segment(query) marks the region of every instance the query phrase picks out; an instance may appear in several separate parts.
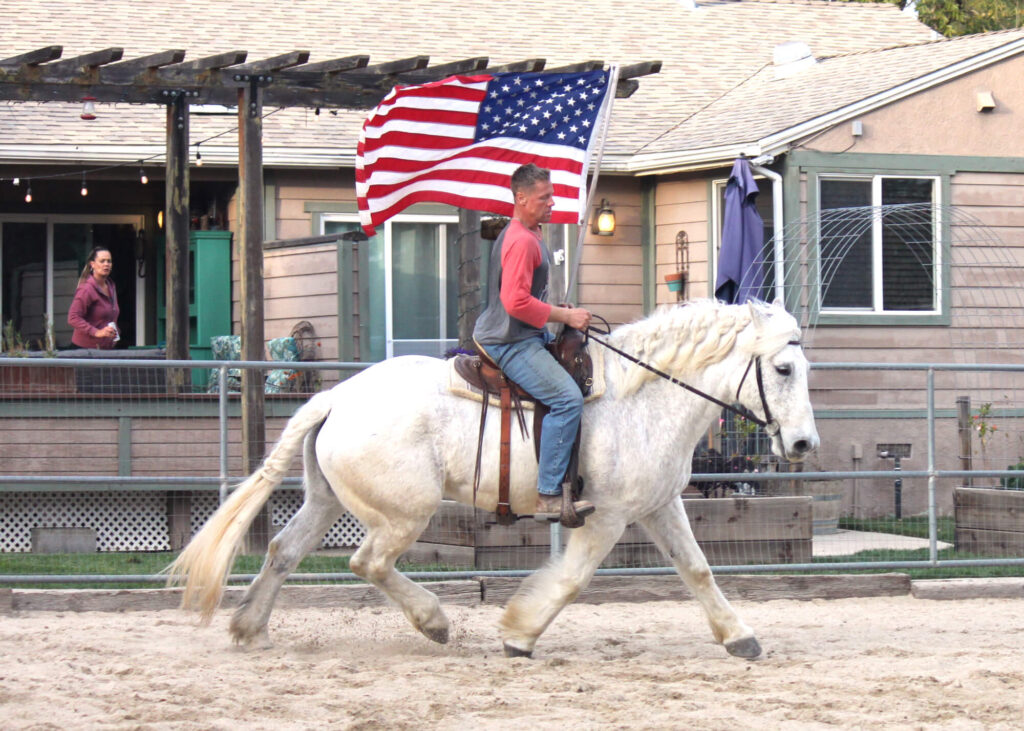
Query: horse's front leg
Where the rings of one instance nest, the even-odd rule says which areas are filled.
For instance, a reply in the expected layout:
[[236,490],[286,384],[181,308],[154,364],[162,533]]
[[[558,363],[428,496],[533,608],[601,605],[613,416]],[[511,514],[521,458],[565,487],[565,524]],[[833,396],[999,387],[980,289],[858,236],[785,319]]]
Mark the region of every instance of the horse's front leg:
[[565,605],[574,600],[590,581],[596,569],[621,536],[625,526],[619,519],[607,515],[602,517],[600,513],[588,519],[585,526],[572,531],[564,552],[538,571],[525,579],[517,592],[509,601],[499,625],[506,655],[510,657],[531,656],[537,640]]
[[745,658],[755,658],[761,654],[761,649],[752,629],[742,621],[718,588],[705,557],[696,541],[684,511],[682,500],[677,496],[667,504],[644,517],[640,522],[658,546],[673,563],[685,583],[705,610],[715,639],[724,645],[730,654]]

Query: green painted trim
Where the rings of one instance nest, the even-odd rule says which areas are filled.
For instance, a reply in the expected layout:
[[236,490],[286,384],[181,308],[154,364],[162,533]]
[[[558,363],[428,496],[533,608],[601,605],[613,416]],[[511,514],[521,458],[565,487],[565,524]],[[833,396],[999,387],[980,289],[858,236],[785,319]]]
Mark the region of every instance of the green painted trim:
[[715,193],[714,176],[706,179],[706,214],[707,228],[706,259],[708,290],[708,297],[713,297],[716,284],[716,272],[713,263],[717,258],[714,251],[716,222],[714,215],[714,199]]
[[[304,204],[304,211],[308,213],[359,213],[356,202],[338,201],[306,201]],[[314,229],[314,234],[319,233],[319,229]]]
[[656,303],[656,201],[657,179],[653,176],[643,177],[641,184],[641,252],[642,274],[642,302],[644,315],[650,314],[655,309]]
[[[365,362],[374,360],[371,350],[371,328],[370,324],[371,296],[369,281],[371,269],[370,264],[370,246],[368,241],[359,243],[357,251],[358,269],[360,276],[360,284],[358,297],[360,315],[358,333],[360,349],[360,361]],[[352,361],[356,360],[353,353]],[[350,330],[352,321],[350,318]]]
[[877,313],[861,315],[849,314],[835,314],[818,312],[816,319],[817,325],[879,326],[932,326],[939,327],[951,325],[951,315],[947,313],[912,315],[879,314]]
[[[203,417],[218,418],[218,400],[216,395],[204,395],[189,401],[160,401],[146,397],[142,400],[93,400],[84,398],[77,402],[59,402],[6,400],[0,401],[0,418],[14,419],[35,418],[90,418]],[[265,409],[267,417],[289,417],[309,399],[305,397],[266,395]],[[241,417],[241,409],[238,393],[230,395],[228,406],[228,416],[234,418]]]
[[[792,218],[789,210],[785,211],[787,221],[802,221],[820,212],[819,180],[822,175],[890,175],[895,174],[926,175],[938,178],[940,190],[940,204],[948,205],[951,198],[951,179],[953,168],[941,165],[950,158],[942,156],[862,155],[818,153],[796,151],[787,162],[786,174],[792,174],[794,181],[787,185],[787,205],[789,189],[798,188],[794,196],[799,196],[799,177],[801,172],[806,172],[806,210]],[[889,326],[948,326],[952,323],[951,301],[951,221],[943,220],[941,234],[940,311],[934,314],[830,313],[821,311],[819,257],[812,257],[807,273],[808,280],[806,285],[810,316],[817,325]],[[806,234],[807,245],[818,246],[818,231],[813,231]],[[798,257],[796,251],[791,252],[787,242],[786,261],[796,261]],[[930,161],[938,167],[914,167],[922,161]],[[791,307],[797,303],[786,302]]]
[[272,241],[278,238],[277,233],[278,229],[277,222],[277,186],[272,184],[264,184],[264,241]]
[[[940,237],[941,255],[940,279],[941,283],[940,294],[940,316],[942,325],[949,326],[952,322],[952,285],[952,223],[948,215],[943,219]],[[940,178],[940,200],[944,202],[946,206],[952,206],[952,176],[944,175]]]
[[118,419],[118,476],[128,476],[132,474],[132,457],[131,453],[132,441],[132,418],[127,416],[120,416]]
[[338,358],[344,361],[352,361],[354,357],[354,348],[352,323],[353,319],[352,304],[351,274],[353,270],[353,247],[347,241],[339,241],[337,247],[337,295],[338,299],[337,310]]
[[[781,172],[783,179],[783,203],[784,259],[791,267],[795,265],[797,270],[784,272],[783,280],[787,285],[792,278],[800,276],[799,264],[802,236],[794,236],[792,227],[785,225],[789,222],[802,220],[804,216],[801,209],[800,188],[800,168],[792,163],[791,156],[785,156],[784,166]],[[801,307],[801,287],[784,287],[787,311],[798,312]]]
[[805,169],[820,168],[859,171],[897,170],[905,172],[950,174],[968,172],[1024,173],[1024,158],[944,155],[922,155],[843,153],[832,153],[803,150],[792,150],[787,157],[787,165],[794,165]]

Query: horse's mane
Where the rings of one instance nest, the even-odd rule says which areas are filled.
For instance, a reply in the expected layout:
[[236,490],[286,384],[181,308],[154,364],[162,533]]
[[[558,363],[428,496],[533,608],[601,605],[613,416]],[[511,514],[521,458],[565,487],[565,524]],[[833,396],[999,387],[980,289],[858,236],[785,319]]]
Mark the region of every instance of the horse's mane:
[[[611,343],[655,367],[676,376],[681,376],[701,370],[726,358],[740,342],[750,356],[765,355],[776,352],[793,339],[799,339],[800,331],[796,320],[780,306],[757,302],[741,305],[729,305],[713,299],[702,299],[679,305],[663,305],[647,317],[616,329],[608,339]],[[619,385],[623,396],[634,393],[645,383],[658,376],[639,366],[629,365]],[[754,316],[753,308],[758,308],[764,323],[755,337],[739,339],[739,335],[751,324]],[[610,372],[607,377],[615,378]]]

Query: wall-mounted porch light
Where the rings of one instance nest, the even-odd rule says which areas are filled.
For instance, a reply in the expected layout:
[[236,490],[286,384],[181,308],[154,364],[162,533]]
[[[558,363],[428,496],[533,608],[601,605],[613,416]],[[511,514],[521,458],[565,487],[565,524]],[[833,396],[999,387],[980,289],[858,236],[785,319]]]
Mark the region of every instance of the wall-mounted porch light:
[[592,224],[592,233],[602,236],[613,236],[616,226],[615,214],[607,199],[602,199],[600,206],[595,211]]

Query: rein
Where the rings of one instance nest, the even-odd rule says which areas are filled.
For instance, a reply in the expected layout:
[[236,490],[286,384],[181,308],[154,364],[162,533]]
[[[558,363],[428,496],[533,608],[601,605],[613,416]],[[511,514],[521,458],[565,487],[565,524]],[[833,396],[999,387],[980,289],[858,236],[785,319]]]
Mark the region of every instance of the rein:
[[[593,333],[604,335],[610,335],[610,328],[604,331],[591,326],[586,329],[588,337],[613,352],[664,379],[700,397],[753,422],[764,429],[769,436],[774,436],[780,432],[780,426],[772,415],[766,399],[763,382],[761,356],[752,357],[737,388],[737,399],[751,367],[756,363],[755,375],[762,407],[766,418],[761,419],[749,411],[724,402],[697,388],[683,382],[678,379],[601,339],[594,337]],[[789,345],[800,345],[799,341],[789,341]],[[608,328],[607,321],[603,320]]]

